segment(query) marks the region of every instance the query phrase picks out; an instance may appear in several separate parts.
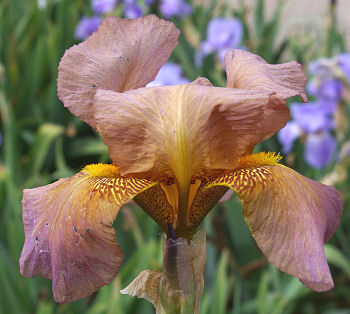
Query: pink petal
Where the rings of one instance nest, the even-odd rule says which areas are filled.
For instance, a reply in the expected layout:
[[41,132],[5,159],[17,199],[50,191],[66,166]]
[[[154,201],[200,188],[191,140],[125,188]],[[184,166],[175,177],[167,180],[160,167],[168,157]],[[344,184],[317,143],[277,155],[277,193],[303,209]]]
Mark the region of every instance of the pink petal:
[[284,99],[294,96],[300,95],[305,102],[308,100],[304,90],[307,78],[302,69],[301,65],[294,61],[282,64],[273,65],[268,63],[262,58],[247,51],[236,49],[226,53],[225,58],[225,66],[227,74],[227,87],[261,91],[274,92],[280,97]]
[[148,172],[153,179],[168,177],[176,177],[178,182],[192,180],[193,177],[215,169],[233,169],[237,164],[239,157],[252,151],[253,147],[259,142],[272,134],[285,125],[289,118],[289,110],[280,99],[269,93],[235,89],[210,87],[207,80],[200,79],[193,83],[174,86],[142,88],[121,93],[110,91],[98,90],[94,99],[95,115],[98,130],[104,142],[108,147],[111,158],[118,166],[122,174],[144,172]]
[[342,200],[338,192],[335,188],[313,181],[282,165],[262,165],[238,170],[213,181],[208,185],[225,185],[234,189],[239,195],[243,204],[243,211],[245,219],[257,244],[271,263],[281,270],[299,278],[301,282],[311,289],[319,292],[330,290],[334,285],[325,256],[323,246],[324,242],[328,241],[337,229],[342,212]]
[[131,89],[142,87],[154,79],[162,65],[166,62],[177,43],[177,39],[180,31],[170,22],[160,19],[153,15],[149,15],[135,20],[118,18],[113,16],[105,19],[99,27],[97,31],[84,42],[67,50],[60,63],[57,82],[58,88],[58,96],[67,108],[85,122],[95,128],[95,123],[92,111],[92,101],[97,88],[121,92]]
[[121,206],[138,193],[150,186],[151,182],[141,179],[133,179],[102,177],[92,177],[83,171],[70,178],[62,179],[46,186],[24,190],[22,205],[23,205],[23,218],[25,234],[25,242],[19,263],[21,274],[30,277],[38,275],[52,279],[54,297],[56,302],[71,302],[92,294],[100,287],[109,283],[117,274],[123,258],[123,253],[117,242],[112,224]]

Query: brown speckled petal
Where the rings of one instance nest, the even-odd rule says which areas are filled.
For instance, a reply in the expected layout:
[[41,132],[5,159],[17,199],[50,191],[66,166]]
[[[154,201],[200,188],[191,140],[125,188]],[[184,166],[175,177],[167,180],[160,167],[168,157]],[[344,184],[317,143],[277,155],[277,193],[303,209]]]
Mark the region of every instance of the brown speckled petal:
[[82,171],[72,177],[60,180],[46,186],[24,190],[22,205],[23,205],[23,218],[25,234],[25,242],[19,263],[21,274],[30,277],[38,275],[52,279],[54,297],[56,302],[71,302],[90,295],[102,286],[108,284],[117,274],[123,258],[123,253],[116,240],[116,236],[112,224],[121,206],[142,191],[153,185],[152,182],[142,179],[103,177],[94,177]]
[[213,181],[208,186],[222,185],[230,187],[238,193],[243,205],[243,212],[245,219],[256,242],[259,247],[271,263],[284,272],[297,277],[309,288],[318,292],[330,290],[334,285],[324,252],[323,243],[328,241],[337,229],[342,212],[342,200],[337,190],[331,186],[327,186],[307,178],[287,167],[279,164],[273,165],[259,165],[249,168],[239,169]]
[[158,18],[153,14],[133,20],[118,18],[113,16],[105,19],[99,27],[86,41],[75,46],[66,51],[59,65],[57,85],[59,98],[72,113],[95,128],[95,123],[92,111],[92,101],[97,89],[111,90],[121,92],[142,87],[154,79],[162,65],[166,62],[177,43],[179,31],[173,23]]
[[262,58],[247,51],[236,49],[226,53],[225,58],[225,66],[227,74],[227,87],[236,88],[274,92],[280,97],[284,99],[294,96],[300,95],[305,102],[308,100],[304,90],[307,78],[302,69],[301,65],[295,61],[282,64],[269,64]]

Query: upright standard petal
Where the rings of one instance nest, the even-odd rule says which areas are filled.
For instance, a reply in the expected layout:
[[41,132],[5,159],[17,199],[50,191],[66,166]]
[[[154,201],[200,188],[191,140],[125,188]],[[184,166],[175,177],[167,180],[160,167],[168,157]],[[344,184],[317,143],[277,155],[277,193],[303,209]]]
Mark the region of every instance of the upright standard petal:
[[323,243],[329,240],[337,228],[342,212],[342,199],[336,189],[306,178],[289,168],[273,162],[274,156],[266,156],[265,161],[256,162],[256,156],[243,158],[242,167],[209,183],[206,187],[215,189],[214,185],[223,185],[234,189],[238,194],[243,204],[243,211],[245,219],[257,244],[271,263],[281,270],[299,278],[306,286],[316,291],[327,291],[333,287],[333,282],[325,256],[323,247]]
[[57,302],[71,302],[90,295],[102,286],[108,284],[117,274],[123,258],[123,253],[117,242],[112,224],[121,206],[127,202],[139,193],[155,184],[145,179],[124,178],[120,177],[116,167],[109,165],[90,165],[72,177],[60,180],[46,186],[25,190],[22,203],[23,207],[23,218],[25,234],[25,242],[20,261],[20,270],[22,275],[31,277],[39,274],[44,277],[52,279],[54,297]]
[[307,79],[300,64],[295,61],[277,65],[269,64],[262,58],[247,51],[235,49],[225,54],[225,66],[227,74],[227,87],[254,90],[259,90],[271,92],[275,92],[280,97],[284,99],[294,96],[300,95],[305,102],[308,101],[304,89]]
[[237,164],[239,157],[252,152],[254,146],[259,142],[272,134],[285,125],[289,118],[289,110],[280,99],[270,93],[235,89],[210,87],[205,84],[209,83],[201,79],[193,83],[175,86],[145,88],[119,93],[111,91],[98,90],[94,99],[95,117],[98,130],[104,142],[109,148],[109,152],[112,159],[118,166],[122,174],[130,173],[147,172],[152,179],[163,179],[176,177],[178,182],[184,182],[188,184],[196,176],[200,177],[218,169],[233,169]]
[[180,31],[170,22],[160,19],[153,15],[149,15],[135,20],[108,17],[104,20],[95,33],[84,42],[71,48],[65,52],[59,66],[57,83],[58,87],[58,96],[67,108],[75,115],[95,128],[95,123],[92,111],[92,101],[97,88],[121,92],[131,89],[142,87],[154,79],[162,65],[166,62],[177,43],[177,39]]

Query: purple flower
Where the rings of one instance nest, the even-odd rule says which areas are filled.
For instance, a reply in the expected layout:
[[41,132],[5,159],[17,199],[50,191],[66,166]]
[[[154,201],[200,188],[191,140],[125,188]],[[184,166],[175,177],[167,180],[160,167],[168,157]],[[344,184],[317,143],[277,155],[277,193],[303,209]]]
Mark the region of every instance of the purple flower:
[[313,77],[311,81],[307,85],[307,90],[309,94],[321,100],[331,103],[333,102],[338,103],[342,96],[344,86],[340,78],[340,74],[342,70],[339,66],[337,57],[329,59],[321,58],[310,63],[308,71]]
[[297,125],[306,133],[313,133],[324,130],[330,130],[334,128],[334,123],[332,118],[327,114],[328,110],[327,108],[324,110],[322,105],[317,103],[309,103],[305,104],[292,104],[291,107],[292,116]]
[[108,13],[114,10],[116,6],[117,2],[117,0],[92,0],[91,4],[93,11],[97,14],[103,14]]
[[98,27],[102,20],[102,18],[100,17],[95,16],[91,17],[83,17],[80,21],[75,30],[75,38],[80,40],[84,40],[97,30]]
[[337,57],[339,64],[339,65],[341,69],[345,75],[348,82],[350,85],[350,53],[342,53]]
[[326,100],[330,102],[330,103],[333,102],[338,103],[341,98],[343,90],[343,84],[339,79],[335,78],[316,78],[312,80],[307,84],[307,90],[309,94],[318,98]]
[[160,6],[160,10],[163,16],[167,18],[169,18],[175,16],[182,16],[189,15],[192,11],[192,10],[191,6],[186,3],[185,1],[181,0],[162,0]]
[[176,85],[185,84],[189,82],[190,81],[183,77],[182,72],[182,68],[178,64],[170,63],[172,62],[167,62],[160,70],[157,75],[155,79],[151,82],[147,84],[147,87],[159,86],[172,85]]
[[305,159],[309,165],[315,168],[320,169],[324,168],[330,161],[336,148],[336,140],[332,135],[327,132],[323,132],[321,133],[317,133],[308,135],[305,145]]
[[143,11],[141,7],[139,5],[132,1],[125,1],[124,8],[124,15],[126,18],[133,19],[140,17],[143,15]]
[[279,142],[282,144],[282,151],[285,155],[291,151],[294,141],[302,134],[302,131],[295,121],[289,121],[284,128],[281,129],[277,134]]
[[243,28],[242,24],[238,18],[229,19],[220,17],[211,20],[208,25],[207,30],[207,36],[206,40],[202,42],[200,49],[200,59],[210,53],[214,52],[218,55],[219,59],[223,62],[225,53],[229,50],[239,47],[241,43],[243,35]]
[[282,149],[283,153],[290,153],[294,141],[303,134],[306,134],[306,139],[304,157],[308,164],[315,168],[321,169],[326,166],[331,159],[332,156],[336,147],[336,142],[333,136],[328,132],[334,128],[334,122],[330,113],[329,108],[322,103],[316,102],[318,103],[297,104],[291,104],[291,112],[293,120],[288,122],[286,126],[278,132],[278,139],[283,147]]

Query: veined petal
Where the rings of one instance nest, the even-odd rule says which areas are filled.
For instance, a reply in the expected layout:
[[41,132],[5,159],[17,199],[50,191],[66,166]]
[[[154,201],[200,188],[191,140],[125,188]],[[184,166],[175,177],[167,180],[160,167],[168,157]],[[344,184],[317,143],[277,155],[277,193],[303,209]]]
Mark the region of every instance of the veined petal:
[[130,200],[139,193],[155,184],[145,179],[123,178],[118,175],[117,168],[111,165],[90,165],[72,177],[60,180],[46,186],[24,190],[22,205],[23,205],[23,218],[25,234],[25,242],[20,261],[21,274],[30,277],[40,274],[44,277],[52,279],[54,297],[57,302],[71,302],[90,295],[102,286],[108,284],[117,274],[123,258],[123,253],[116,240],[116,236],[112,224],[121,206]]
[[259,90],[271,92],[275,92],[280,97],[284,99],[294,96],[300,95],[305,102],[308,100],[304,90],[307,79],[300,64],[295,61],[277,65],[269,64],[262,58],[247,51],[236,49],[226,53],[225,58],[225,66],[227,74],[227,87],[254,90]]
[[[118,166],[121,174],[147,172],[154,179],[176,177],[178,182],[189,182],[194,177],[215,169],[232,169],[236,167],[240,156],[251,153],[254,146],[262,140],[270,136],[286,124],[289,118],[289,110],[280,99],[269,93],[226,88],[208,87],[208,82],[201,79],[195,83],[173,86],[145,88],[118,93],[112,91],[98,90],[94,100],[95,117],[98,130],[104,142],[109,148],[109,152],[112,159]],[[264,119],[267,115],[274,118]]]
[[115,17],[107,17],[99,27],[97,31],[84,42],[71,48],[65,52],[59,66],[57,83],[58,87],[58,96],[67,108],[75,115],[95,128],[95,123],[92,110],[92,101],[97,88],[122,92],[128,90],[146,86],[146,84],[154,79],[162,65],[166,62],[177,43],[179,31],[173,23],[158,18],[153,14],[134,20]]
[[159,183],[139,194],[135,196],[134,200],[139,206],[145,210],[150,217],[154,219],[164,232],[166,232],[169,224],[175,226],[177,219],[177,206],[167,198],[167,196],[164,190]]
[[281,270],[299,278],[306,286],[316,291],[327,291],[333,287],[333,282],[324,253],[323,243],[329,240],[337,228],[342,212],[342,200],[336,189],[306,178],[289,168],[280,164],[246,163],[244,167],[208,183],[208,188],[218,185],[228,186],[236,191],[240,197],[243,204],[243,213],[246,221],[257,244],[271,263]]

